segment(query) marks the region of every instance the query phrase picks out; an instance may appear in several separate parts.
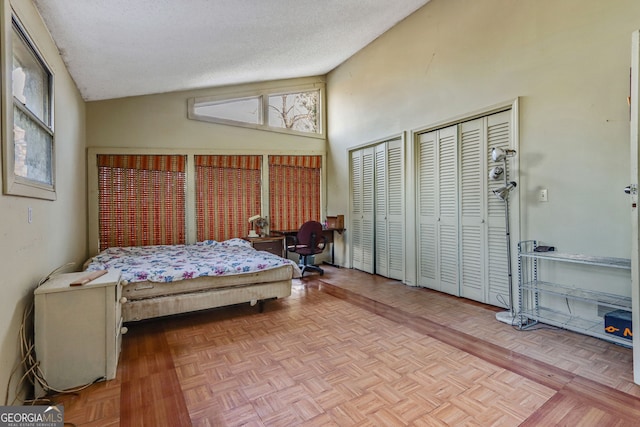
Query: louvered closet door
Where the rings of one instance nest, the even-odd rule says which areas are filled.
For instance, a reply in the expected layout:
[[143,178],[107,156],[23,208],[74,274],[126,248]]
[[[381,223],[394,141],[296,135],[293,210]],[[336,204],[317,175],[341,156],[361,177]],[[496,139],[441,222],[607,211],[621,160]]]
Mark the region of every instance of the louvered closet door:
[[438,238],[440,271],[439,278],[441,291],[454,295],[459,295],[458,268],[459,253],[458,248],[458,158],[458,126],[453,126],[439,131],[438,144],[438,210],[439,214],[438,223]]
[[458,270],[458,175],[457,168],[458,136],[457,125],[420,135],[419,144],[418,190],[419,222],[419,284],[433,289],[459,296]]
[[351,232],[352,264],[354,268],[370,273],[374,273],[374,165],[374,148],[366,148],[352,153],[352,172],[351,177],[352,195],[350,216],[351,220]]
[[[491,167],[503,164],[494,162],[489,158],[493,147],[511,148],[511,111],[506,111],[420,135],[418,147],[419,164],[417,185],[418,189],[419,228],[418,245],[419,285],[490,304],[504,306],[508,303],[508,285],[505,216],[504,204],[491,191],[504,184],[504,180],[488,181],[488,171]],[[517,179],[509,172],[509,179]]]
[[375,232],[376,236],[375,249],[375,273],[390,278],[402,280],[404,276],[404,247],[403,182],[402,143],[399,139],[375,145]]
[[389,258],[388,243],[387,210],[387,148],[385,143],[375,145],[375,261],[375,273],[383,276],[388,277],[388,256]]
[[435,131],[419,135],[419,141],[417,149],[418,165],[417,193],[418,219],[417,253],[418,271],[418,285],[438,290],[440,289],[438,277],[439,273],[437,234],[438,209],[436,188],[437,184],[437,144],[438,132]]
[[486,119],[482,118],[460,124],[460,261],[460,278],[461,296],[470,299],[486,302],[486,265],[485,249],[487,241],[486,237],[485,212],[486,199],[485,195],[486,175]]
[[363,190],[362,185],[362,150],[351,152],[351,168],[350,183],[351,187],[350,210],[351,249],[352,263],[353,267],[361,269],[363,256],[361,231],[362,227],[362,194]]
[[[487,260],[488,270],[488,293],[486,303],[504,307],[508,307],[508,278],[506,232],[505,211],[505,203],[499,200],[491,191],[504,185],[504,179],[494,181],[488,179],[487,192],[487,217],[488,233]],[[487,143],[488,147],[486,151],[487,169],[503,164],[502,162],[496,163],[491,158],[491,150],[496,146],[504,149],[511,148],[511,111],[505,111],[487,117]],[[507,170],[509,180],[517,180],[512,170]],[[514,219],[510,218],[511,224],[513,229]]]
[[404,280],[404,263],[405,259],[404,250],[404,201],[403,197],[404,193],[403,176],[404,171],[402,141],[399,139],[387,142],[387,196],[387,217],[388,239],[388,275],[387,277],[400,280]]

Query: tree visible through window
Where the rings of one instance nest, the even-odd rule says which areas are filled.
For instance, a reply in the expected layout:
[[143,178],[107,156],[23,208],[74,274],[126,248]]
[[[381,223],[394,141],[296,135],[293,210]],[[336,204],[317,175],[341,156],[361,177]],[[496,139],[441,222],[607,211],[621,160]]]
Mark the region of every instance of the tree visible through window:
[[269,96],[269,125],[273,127],[279,127],[304,132],[318,133],[318,118],[319,90],[306,92],[294,93],[275,95]]
[[281,90],[277,92],[266,92],[229,98],[212,97],[192,98],[188,100],[188,117],[191,119],[223,124],[289,133],[305,134],[321,138],[324,133],[321,114],[322,108],[321,89],[314,89],[310,90],[285,92]]

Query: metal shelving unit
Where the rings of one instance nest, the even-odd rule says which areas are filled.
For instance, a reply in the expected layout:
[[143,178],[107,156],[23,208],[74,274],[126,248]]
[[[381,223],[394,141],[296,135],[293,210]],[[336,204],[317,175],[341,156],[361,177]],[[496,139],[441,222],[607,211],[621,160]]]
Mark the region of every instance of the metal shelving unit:
[[542,305],[539,297],[544,294],[611,308],[613,310],[619,309],[631,311],[631,298],[603,292],[582,289],[562,284],[553,283],[538,279],[539,261],[544,260],[550,262],[573,263],[610,268],[630,270],[631,266],[629,259],[602,257],[554,252],[536,252],[537,241],[533,240],[519,242],[518,246],[519,298],[518,298],[520,322],[520,329],[526,329],[540,322],[603,339],[628,347],[632,346],[631,341],[614,335],[605,333],[603,320],[588,319],[580,316],[559,311]]

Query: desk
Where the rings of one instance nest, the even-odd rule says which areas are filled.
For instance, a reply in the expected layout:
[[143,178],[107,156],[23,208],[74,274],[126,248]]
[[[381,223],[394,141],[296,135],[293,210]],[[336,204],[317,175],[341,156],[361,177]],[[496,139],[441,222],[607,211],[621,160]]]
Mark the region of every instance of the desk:
[[286,245],[284,241],[286,236],[280,235],[276,236],[252,237],[243,237],[243,240],[250,242],[253,248],[257,250],[266,251],[274,254],[281,257],[286,257],[285,254]]
[[[336,267],[340,267],[335,264],[334,251],[334,233],[342,234],[345,230],[345,228],[327,228],[323,230],[323,234],[326,238],[327,243],[331,245],[331,262],[324,262],[327,264]],[[285,236],[285,258],[289,257],[288,256],[288,245],[286,242],[286,238],[290,236],[295,236],[299,230],[271,230],[271,233],[275,234],[279,234]]]

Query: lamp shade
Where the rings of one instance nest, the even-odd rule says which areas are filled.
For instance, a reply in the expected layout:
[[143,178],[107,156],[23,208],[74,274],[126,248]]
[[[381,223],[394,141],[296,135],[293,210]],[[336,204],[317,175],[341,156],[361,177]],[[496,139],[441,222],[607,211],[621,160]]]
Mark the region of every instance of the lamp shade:
[[517,185],[516,181],[511,181],[506,185],[493,190],[493,192],[500,200],[505,201],[508,197],[510,191],[514,189]]
[[509,149],[505,149],[507,150],[497,147],[492,149],[492,157],[493,161],[501,161],[505,159],[506,158],[515,156],[516,152],[515,150]]

